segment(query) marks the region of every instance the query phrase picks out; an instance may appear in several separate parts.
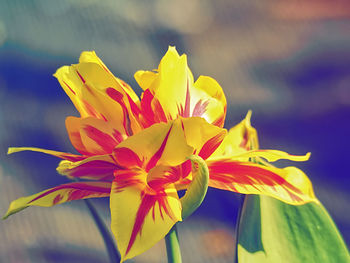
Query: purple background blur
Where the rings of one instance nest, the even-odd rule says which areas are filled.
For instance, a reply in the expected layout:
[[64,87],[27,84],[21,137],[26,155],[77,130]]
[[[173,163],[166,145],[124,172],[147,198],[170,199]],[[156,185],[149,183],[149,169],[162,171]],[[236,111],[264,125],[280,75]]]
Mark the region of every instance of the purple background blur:
[[[57,158],[36,153],[26,152],[9,156],[5,154],[9,146],[33,146],[57,150],[75,152],[68,139],[64,124],[66,116],[78,114],[52,74],[62,65],[77,63],[80,53],[85,50],[94,50],[115,75],[125,80],[140,94],[140,90],[132,76],[139,69],[155,69],[169,45],[175,45],[180,53],[186,53],[194,76],[207,75],[214,77],[224,89],[228,102],[226,129],[241,121],[249,109],[253,110],[252,124],[259,130],[261,148],[278,149],[294,154],[313,153],[309,162],[302,163],[281,162],[277,165],[295,165],[303,169],[313,181],[316,194],[330,212],[348,244],[350,244],[350,175],[348,170],[350,142],[350,4],[346,1],[309,0],[304,2],[295,0],[233,1],[186,0],[176,1],[155,0],[149,1],[124,0],[120,1],[99,1],[95,0],[29,1],[10,0],[0,2],[0,213],[4,214],[11,200],[69,181],[56,173]],[[108,262],[102,240],[83,202],[77,201],[51,208],[29,208],[0,223],[0,261],[11,263],[42,262]],[[184,262],[233,262],[234,228],[239,200],[239,194],[210,189],[204,203],[196,213],[179,227]],[[165,250],[163,242],[159,242],[153,249],[129,262],[164,262]],[[109,223],[108,199],[93,201]]]

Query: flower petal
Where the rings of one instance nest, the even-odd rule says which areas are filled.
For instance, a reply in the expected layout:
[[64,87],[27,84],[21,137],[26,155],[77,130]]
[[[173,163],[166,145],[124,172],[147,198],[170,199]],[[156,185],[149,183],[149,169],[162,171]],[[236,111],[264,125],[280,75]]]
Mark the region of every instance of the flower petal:
[[87,157],[74,154],[56,151],[43,149],[34,147],[11,147],[9,148],[8,149],[8,154],[10,154],[23,151],[30,151],[39,152],[55,156],[59,158],[71,161],[79,161],[84,159]]
[[169,186],[163,191],[151,194],[147,191],[146,186],[139,183],[134,185],[123,186],[124,180],[119,181],[120,179],[117,175],[112,187],[110,200],[111,216],[111,227],[116,239],[118,247],[122,257],[121,262],[138,255],[149,249],[159,241],[165,237],[165,236],[176,222],[181,221],[181,205],[175,188]]
[[73,162],[65,160],[61,161],[56,169],[59,174],[64,175],[70,178],[77,178],[95,180],[108,180],[112,181],[114,178],[113,174],[116,169],[120,168],[115,163],[111,155],[96,155],[77,162]]
[[119,85],[121,87],[122,87],[125,92],[131,97],[134,102],[136,102],[138,101],[138,97],[136,94],[129,85],[127,85],[124,81],[120,79],[115,77],[107,67],[102,61],[96,54],[95,51],[83,51],[79,59],[79,63],[94,63],[99,65],[107,72],[112,76]]
[[175,166],[185,161],[187,157],[192,154],[193,150],[186,142],[180,119],[167,123],[162,123],[156,124],[130,137],[118,145],[114,151],[117,163],[122,166],[128,166],[129,164],[122,163],[122,160],[118,159],[118,151],[123,148],[127,148],[132,152],[136,154],[138,158],[133,158],[133,160],[139,159],[145,166],[146,171],[148,171],[158,163],[161,163],[165,165]]
[[30,206],[35,206],[50,207],[54,205],[74,200],[99,197],[104,197],[109,196],[111,187],[111,183],[105,182],[74,182],[76,183],[71,183],[60,185],[30,196],[20,198],[16,200],[12,201],[6,214],[4,217],[4,219],[15,213],[16,213]]
[[196,116],[205,118],[208,122],[216,125],[220,127],[223,127],[226,114],[226,109],[227,105],[225,96],[221,87],[213,78],[206,76],[200,76],[194,84],[192,89],[190,89],[191,103],[191,116],[195,117]]
[[[142,97],[141,103],[144,113],[146,119],[149,118],[156,122],[163,121],[174,119],[179,116],[186,117],[203,117],[210,123],[223,127],[226,111],[226,99],[221,87],[214,79],[206,76],[200,76],[197,81],[193,84],[193,76],[187,64],[187,59],[186,55],[179,56],[179,55],[174,47],[170,47],[162,59],[157,70],[151,71],[139,71],[135,74],[135,78],[141,87],[145,91]],[[149,117],[152,110],[154,117]]]
[[144,71],[139,72],[135,74],[136,79],[141,87],[145,90],[148,88],[162,107],[167,116],[168,120],[174,119],[178,116],[190,117],[189,110],[189,105],[188,101],[189,97],[188,91],[193,84],[193,77],[187,65],[187,56],[185,55],[179,56],[174,46],[169,48],[167,52],[162,59],[159,65],[158,70],[156,73]]
[[259,148],[257,132],[251,125],[250,121],[252,112],[248,110],[246,117],[238,124],[230,129],[222,143],[212,155],[211,157],[233,156],[238,154],[243,153],[249,150],[254,150]]
[[232,159],[239,160],[252,158],[261,157],[265,159],[269,162],[274,162],[282,159],[294,161],[306,161],[310,159],[311,154],[310,152],[304,155],[292,155],[282,151],[276,150],[251,150],[253,151],[248,151],[237,155],[231,156]]
[[259,194],[271,196],[284,202],[295,205],[299,205],[313,201],[318,202],[314,194],[311,182],[302,171],[294,167],[288,167],[281,169],[273,167],[267,167],[262,165],[246,162],[239,162],[228,159],[221,159],[223,160],[207,161],[207,163],[209,168],[210,180],[209,186],[225,190],[246,194]]
[[81,118],[70,116],[68,118],[67,116],[65,123],[67,132],[69,136],[71,142],[75,149],[80,153],[84,155],[88,155],[90,154],[86,148],[85,147],[82,141],[80,132],[81,124]]
[[191,118],[186,118],[182,119],[183,127],[185,133],[187,144],[191,146],[195,149],[195,154],[198,154],[201,158],[206,159],[212,154],[221,143],[225,136],[227,131],[214,125],[209,124],[207,121],[202,118],[198,117],[193,117]]
[[[131,133],[139,130],[138,122],[131,107],[130,102],[135,106],[138,101],[137,97],[126,83],[114,77],[94,52],[84,52],[81,56],[79,64],[61,67],[54,75],[59,81],[61,85],[76,107],[82,117],[94,117],[103,120],[107,120],[114,123],[112,125],[120,131],[123,125],[127,132]],[[115,100],[117,93],[118,101]],[[113,93],[113,97],[109,95]]]
[[119,131],[115,128],[108,122],[94,118],[89,117],[81,119],[80,124],[80,133],[82,142],[87,151],[95,155],[100,155],[104,154],[111,153],[116,146],[123,140],[128,136]]

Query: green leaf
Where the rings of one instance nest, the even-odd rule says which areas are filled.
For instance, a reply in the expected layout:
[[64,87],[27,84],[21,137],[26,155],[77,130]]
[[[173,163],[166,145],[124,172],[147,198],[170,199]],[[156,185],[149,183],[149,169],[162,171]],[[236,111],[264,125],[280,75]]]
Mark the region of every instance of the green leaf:
[[302,263],[306,262],[311,263],[321,263],[334,262],[339,263],[346,262],[350,262],[350,258],[348,250],[340,234],[328,213],[321,204],[311,203],[299,206],[292,206],[267,196],[247,195],[242,208],[238,231],[237,254],[235,262],[242,263],[282,263]]
[[190,185],[189,185],[185,194],[180,200],[182,205],[182,219],[184,219],[191,215],[201,204],[204,199],[207,192],[209,180],[209,173],[207,165],[202,158],[198,156],[193,155],[188,158],[192,163],[192,168],[193,180]]

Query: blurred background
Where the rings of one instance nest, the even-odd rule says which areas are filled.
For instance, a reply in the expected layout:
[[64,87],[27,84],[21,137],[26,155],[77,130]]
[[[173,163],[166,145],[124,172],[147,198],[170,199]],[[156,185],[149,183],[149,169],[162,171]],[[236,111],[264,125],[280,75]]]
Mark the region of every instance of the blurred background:
[[[144,1],[129,0],[109,1],[85,0],[37,1],[2,0],[0,6],[0,213],[4,215],[11,200],[31,194],[68,181],[56,173],[57,158],[37,153],[27,152],[6,156],[8,146],[33,146],[62,151],[75,152],[69,142],[64,125],[65,117],[78,114],[52,74],[62,65],[77,63],[80,53],[85,50],[94,50],[115,75],[125,80],[140,94],[140,89],[132,76],[137,70],[157,68],[160,59],[165,53],[169,45],[175,45],[180,53],[186,53],[194,76],[208,75],[216,79],[224,89],[228,102],[226,129],[241,121],[249,109],[253,110],[252,124],[259,130],[261,148],[278,149],[294,154],[313,153],[309,162],[295,164],[306,172],[313,182],[316,194],[330,212],[348,245],[350,241],[349,187],[350,183],[349,165],[350,133],[350,5],[348,1],[311,0],[307,1],[288,0],[236,1],[185,0],[173,1],[160,0]],[[42,262],[108,262],[102,239],[83,202],[77,201],[50,208],[32,207],[0,223],[0,261],[11,263]],[[179,229],[184,262],[233,262],[234,229],[240,195],[222,191],[210,189],[203,205]],[[165,246],[162,241],[151,250],[129,262],[164,262]],[[109,225],[108,199],[92,200]],[[284,161],[281,165],[294,165]]]

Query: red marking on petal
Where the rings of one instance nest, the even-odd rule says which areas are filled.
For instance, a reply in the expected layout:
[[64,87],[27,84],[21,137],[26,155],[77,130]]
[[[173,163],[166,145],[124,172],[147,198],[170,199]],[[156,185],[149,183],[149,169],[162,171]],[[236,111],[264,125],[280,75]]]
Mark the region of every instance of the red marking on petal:
[[247,165],[242,163],[229,160],[221,160],[219,161],[212,161],[208,162],[209,173],[210,177],[210,182],[211,186],[216,187],[221,189],[232,190],[236,191],[234,184],[238,184],[242,186],[247,185],[253,186],[258,185],[266,185],[270,187],[278,185],[283,186],[284,188],[293,199],[296,200],[301,199],[294,193],[303,194],[300,190],[288,182],[282,177],[270,171],[260,167]]
[[130,149],[125,147],[121,147],[123,148],[118,148],[114,149],[113,153],[115,157],[116,162],[120,165],[127,168],[135,167],[139,167],[140,169],[143,165],[143,163],[140,159],[137,154]]
[[122,103],[123,98],[123,94],[122,93],[118,91],[113,88],[110,87],[106,89],[106,92],[108,96],[114,100],[119,103]]
[[112,134],[116,141],[119,143],[124,140],[123,136],[118,130],[114,129],[113,128],[113,132]]
[[158,99],[154,97],[150,90],[147,89],[143,94],[141,101],[141,105],[142,115],[144,119],[144,123],[143,124],[146,129],[148,127],[155,123],[166,122],[172,118],[169,116],[167,117],[162,106],[158,100]]
[[196,104],[194,108],[192,113],[192,117],[203,117],[201,116],[205,113],[206,109],[207,105],[208,107],[209,102],[208,100],[204,101],[204,102],[200,99]]
[[177,105],[178,111],[178,115],[186,118],[189,117],[190,117],[190,96],[189,85],[189,81],[187,81],[187,87],[185,101],[184,107],[181,103],[181,105]]
[[60,202],[63,198],[63,196],[59,194],[54,198],[53,203],[55,205]]
[[86,133],[88,137],[95,141],[104,151],[106,153],[111,153],[112,151],[118,143],[115,139],[108,134],[103,132],[96,128],[92,126],[88,125],[86,125],[83,129]]
[[146,167],[146,170],[147,172],[156,165],[158,161],[161,157],[165,148],[169,135],[172,129],[172,126],[171,126],[164,139],[159,149],[158,150],[152,157],[149,161]]
[[189,85],[189,81],[188,79],[187,84],[186,97],[185,104],[184,113],[183,117],[190,117],[190,96]]
[[130,105],[132,111],[135,117],[139,115],[141,112],[141,111],[138,105],[133,101],[129,95],[130,94],[126,94],[128,99],[128,101]]
[[150,126],[155,123],[155,114],[152,109],[151,104],[154,97],[152,93],[148,90],[147,90],[142,94],[141,105],[142,115],[145,120],[146,123],[144,124],[145,128]]
[[64,81],[63,82],[74,95],[76,95],[75,91]]
[[163,192],[159,192],[155,195],[148,195],[141,192],[141,198],[142,200],[139,208],[137,212],[134,225],[126,252],[127,255],[134,243],[138,234],[142,236],[142,228],[146,217],[152,208],[152,217],[155,221],[155,206],[157,202],[159,206],[160,217],[164,220],[164,214],[168,215],[172,220],[176,221],[174,214],[170,208],[169,205],[166,194]]
[[101,180],[113,180],[114,178],[114,174],[113,174],[115,170],[120,169],[120,167],[115,164],[108,162],[100,160],[93,160],[80,165],[71,169],[69,169],[62,171],[65,175],[68,175],[76,178],[87,177],[96,179]]
[[88,114],[91,116],[95,117],[99,119],[99,116],[97,112],[87,101],[83,100],[82,101]]
[[220,115],[212,124],[219,127],[223,127],[224,125],[225,118],[226,112],[223,113],[225,114]]
[[128,108],[126,106],[123,100],[123,94],[120,92],[112,88],[107,88],[106,91],[107,95],[119,104],[122,108],[124,117],[123,120],[123,125],[125,129],[126,134],[129,136],[133,135],[133,132],[131,128],[131,122],[130,120]]
[[74,162],[83,160],[87,157],[85,156],[81,156],[67,153],[63,153],[59,155],[57,155],[59,158]]
[[[100,186],[94,185],[87,183],[71,183],[69,184],[61,185],[53,188],[36,197],[27,203],[29,203],[33,202],[56,191],[67,189],[69,189],[68,197],[67,201],[76,200],[81,199],[92,194],[93,193],[104,195],[108,194],[109,195],[111,187],[107,187],[107,183],[106,186]],[[58,201],[58,199],[56,199],[56,204]]]
[[115,170],[114,173],[115,178],[114,181],[116,183],[116,187],[115,187],[111,190],[115,193],[121,192],[127,187],[133,186],[134,187],[138,187],[141,191],[144,187],[144,176],[143,171],[136,169],[127,169],[123,170]]
[[181,174],[179,173],[179,169],[176,167],[168,167],[170,168],[162,172],[162,174],[159,174],[154,178],[147,182],[149,187],[153,190],[151,191],[155,191],[157,192],[162,191],[170,184],[177,182],[180,178]]
[[85,84],[87,82],[85,80],[79,72],[77,69],[76,72],[83,83]]
[[223,140],[225,135],[225,133],[224,132],[220,132],[220,133],[208,140],[203,146],[200,151],[198,155],[205,160],[217,149]]

